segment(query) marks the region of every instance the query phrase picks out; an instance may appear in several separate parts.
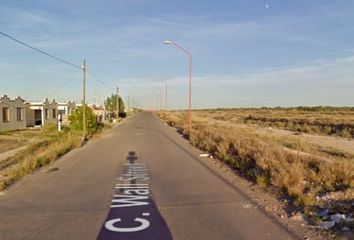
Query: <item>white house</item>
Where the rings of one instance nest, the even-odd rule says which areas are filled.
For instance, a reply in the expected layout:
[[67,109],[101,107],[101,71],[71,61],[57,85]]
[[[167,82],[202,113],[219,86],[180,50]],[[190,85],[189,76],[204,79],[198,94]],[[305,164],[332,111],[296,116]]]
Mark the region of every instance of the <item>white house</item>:
[[26,105],[26,109],[27,127],[39,126],[43,126],[49,123],[53,123],[56,124],[57,122],[58,109],[57,111],[58,104],[55,102],[54,98],[50,103],[46,97],[43,102],[27,102]]
[[8,95],[4,95],[0,97],[0,131],[7,130],[11,130],[22,129],[26,128],[25,101],[19,97],[17,97],[13,100],[12,100],[6,96]]
[[93,111],[96,116],[96,119],[98,123],[102,123],[106,121],[107,119],[107,113],[104,107],[100,105],[96,105],[94,104],[89,107],[91,107]]
[[63,122],[67,122],[68,121],[68,117],[74,110],[76,105],[75,102],[67,101],[63,103],[58,103],[58,114],[61,114],[61,119],[62,117]]

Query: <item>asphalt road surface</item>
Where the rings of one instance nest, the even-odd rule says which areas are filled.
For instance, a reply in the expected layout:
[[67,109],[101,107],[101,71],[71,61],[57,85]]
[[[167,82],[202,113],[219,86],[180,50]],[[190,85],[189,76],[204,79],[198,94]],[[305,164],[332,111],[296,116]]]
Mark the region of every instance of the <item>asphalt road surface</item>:
[[132,117],[110,131],[103,137],[71,152],[50,166],[28,177],[0,197],[0,240],[24,239],[28,240],[35,239],[81,240],[92,239],[166,240],[173,239],[185,240],[254,239],[295,239],[297,238],[258,209],[244,207],[251,201],[224,181],[199,159],[199,151],[191,146],[172,128],[163,124],[151,113],[145,112]]

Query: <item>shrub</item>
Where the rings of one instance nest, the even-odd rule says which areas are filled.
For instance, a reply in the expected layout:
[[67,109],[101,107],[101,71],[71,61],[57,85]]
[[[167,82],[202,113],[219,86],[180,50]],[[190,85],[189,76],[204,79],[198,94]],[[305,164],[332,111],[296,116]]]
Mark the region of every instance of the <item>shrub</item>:
[[[73,113],[69,116],[70,127],[74,130],[81,131],[83,130],[83,108],[81,107],[77,107]],[[97,124],[96,117],[92,109],[91,108],[86,106],[85,110],[86,122],[86,129],[88,134],[91,135],[95,132],[97,131]]]

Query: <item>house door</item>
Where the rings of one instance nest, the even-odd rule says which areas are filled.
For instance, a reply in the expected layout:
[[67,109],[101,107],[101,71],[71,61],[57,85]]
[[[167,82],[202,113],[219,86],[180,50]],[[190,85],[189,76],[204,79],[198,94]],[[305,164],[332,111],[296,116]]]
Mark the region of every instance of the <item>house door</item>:
[[40,110],[34,110],[35,120],[35,124],[36,126],[40,125],[38,126],[42,125],[42,111]]

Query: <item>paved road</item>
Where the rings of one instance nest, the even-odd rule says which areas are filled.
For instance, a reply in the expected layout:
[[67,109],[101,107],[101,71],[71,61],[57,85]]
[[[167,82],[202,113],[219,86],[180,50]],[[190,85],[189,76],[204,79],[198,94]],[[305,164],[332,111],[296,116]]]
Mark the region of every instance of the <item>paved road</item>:
[[51,166],[54,170],[45,169],[28,178],[4,195],[0,196],[0,240],[21,239],[81,239],[142,239],[146,240],[173,239],[187,240],[252,239],[294,239],[296,238],[257,209],[244,207],[250,202],[210,170],[198,158],[199,151],[192,147],[171,128],[162,123],[150,113],[141,113],[129,119],[113,129],[101,139],[71,152]]

